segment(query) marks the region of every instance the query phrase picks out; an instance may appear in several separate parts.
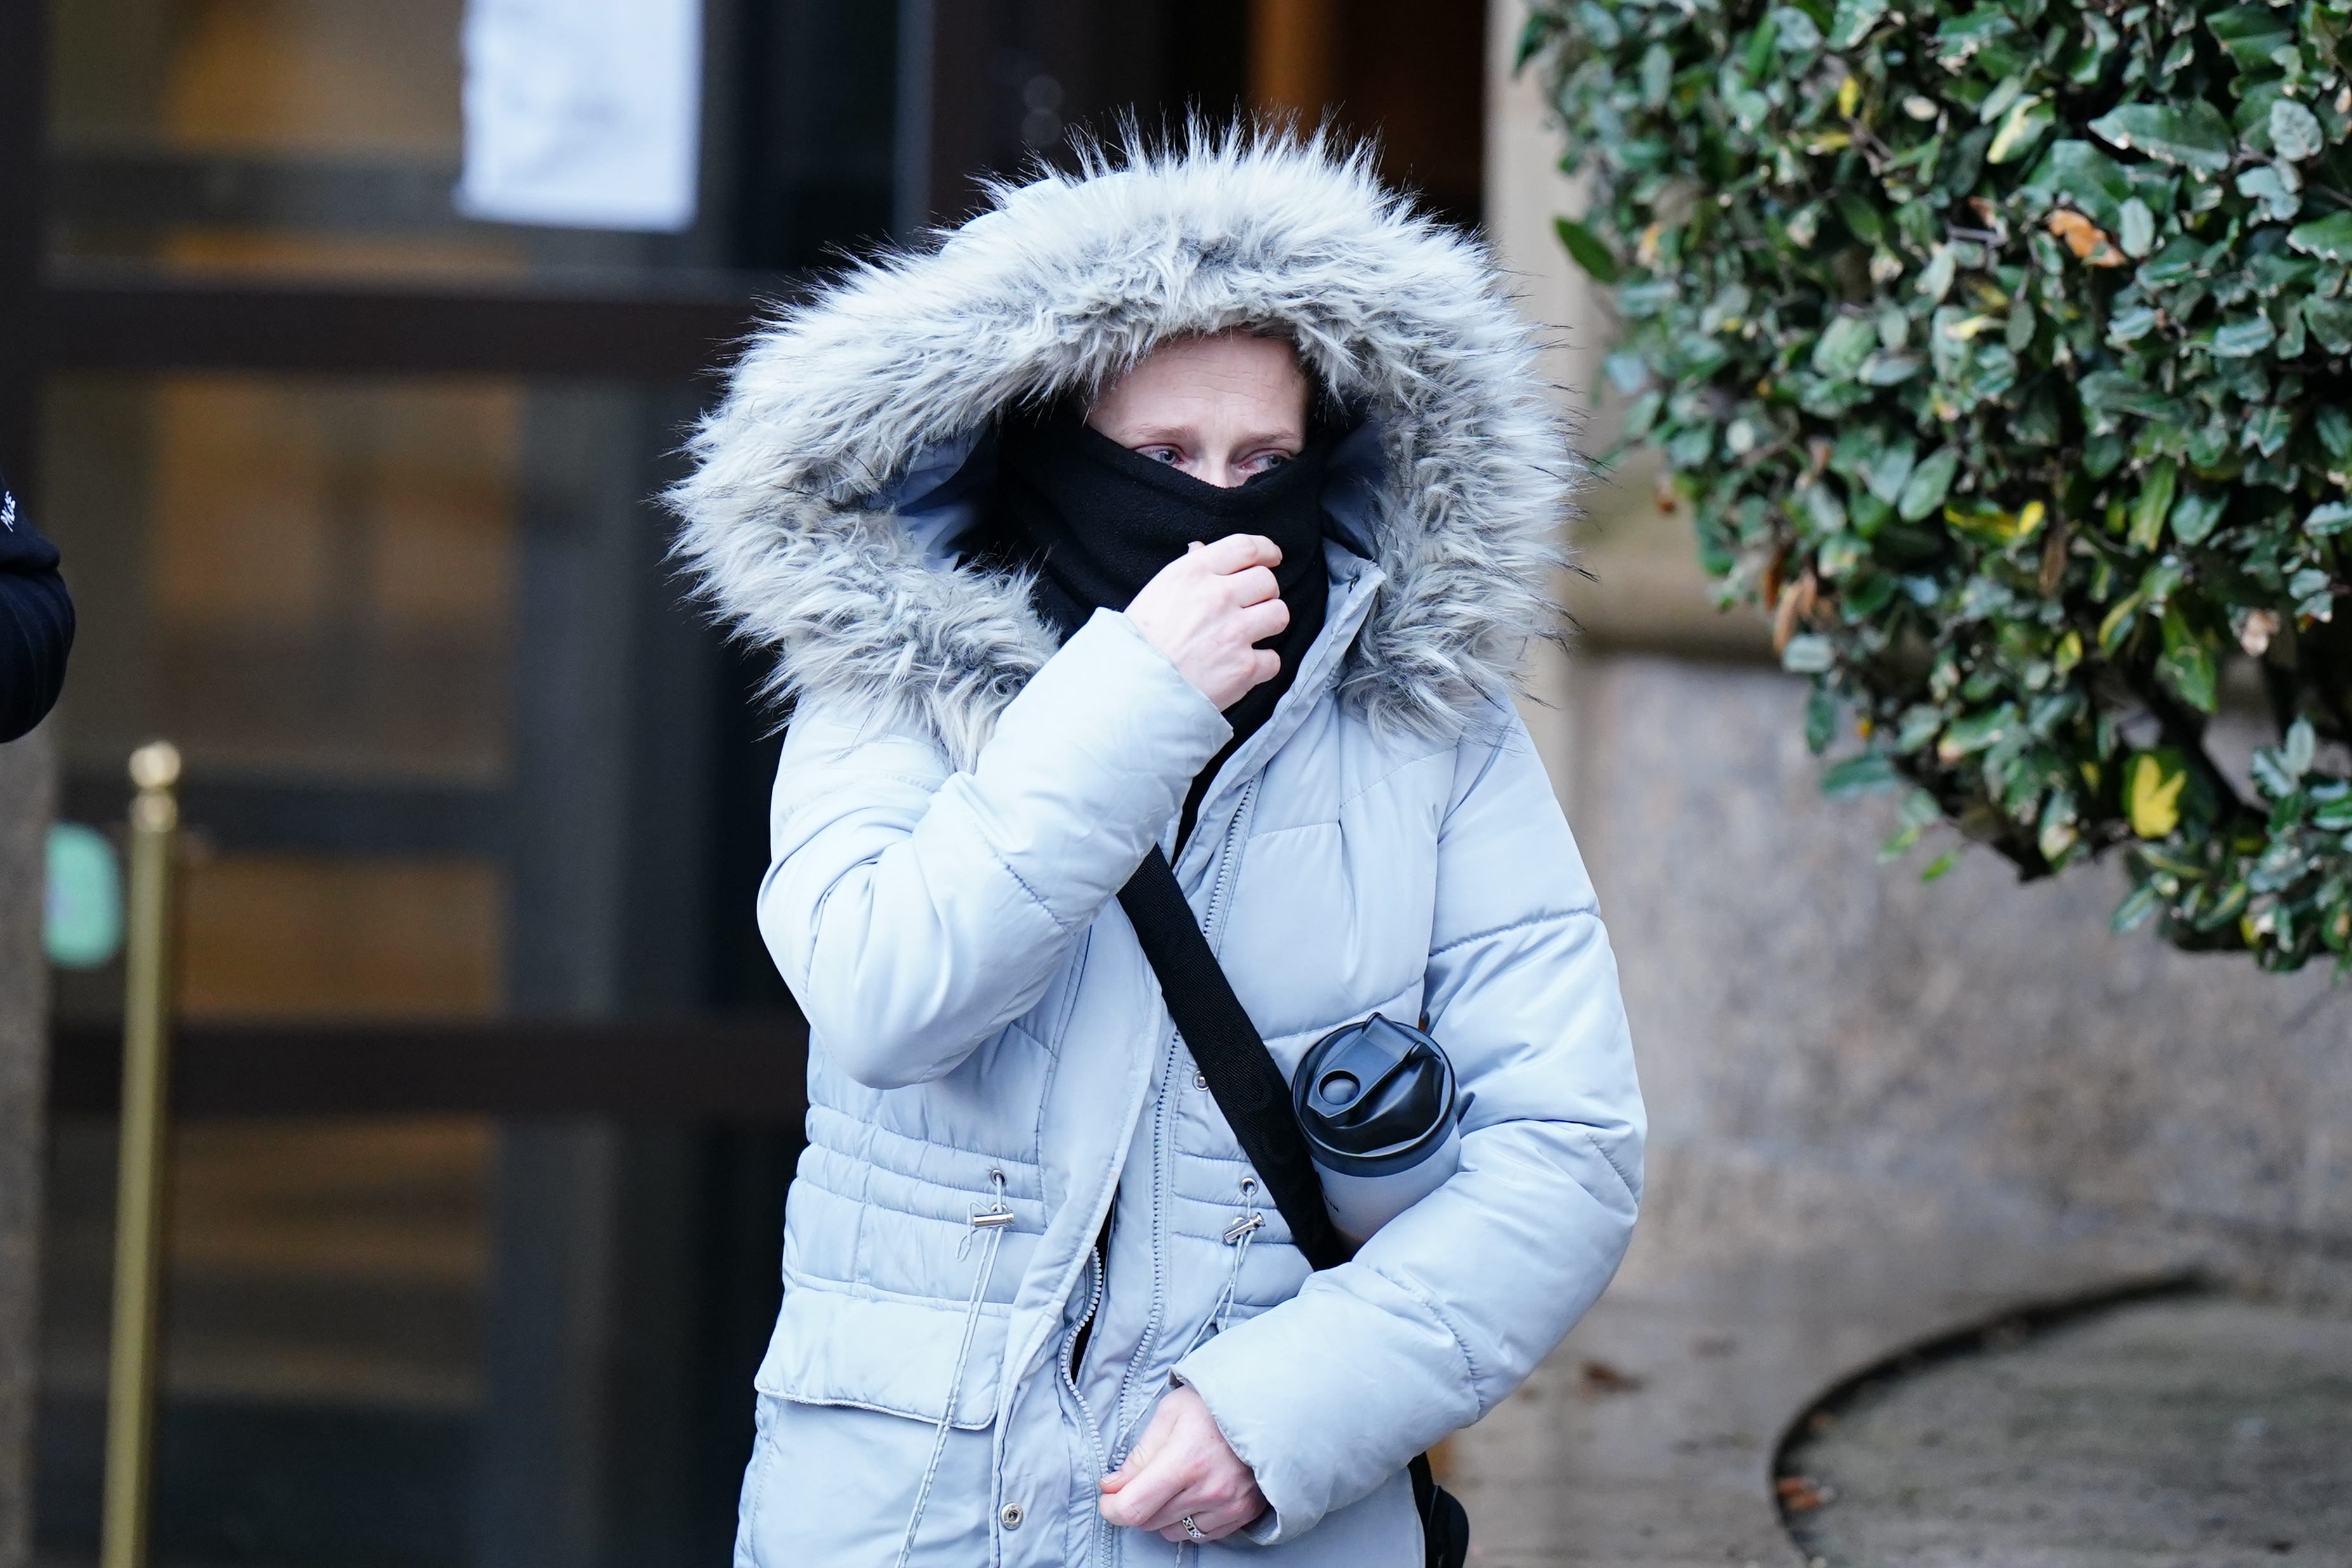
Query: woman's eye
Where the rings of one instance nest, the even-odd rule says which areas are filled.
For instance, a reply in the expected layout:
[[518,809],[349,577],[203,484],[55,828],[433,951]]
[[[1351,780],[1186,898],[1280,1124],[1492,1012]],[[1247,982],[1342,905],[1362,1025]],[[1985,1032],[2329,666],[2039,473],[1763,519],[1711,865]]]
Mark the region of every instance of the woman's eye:
[[1176,465],[1180,460],[1180,455],[1174,448],[1167,447],[1150,447],[1143,449],[1143,455],[1153,461],[1171,466]]

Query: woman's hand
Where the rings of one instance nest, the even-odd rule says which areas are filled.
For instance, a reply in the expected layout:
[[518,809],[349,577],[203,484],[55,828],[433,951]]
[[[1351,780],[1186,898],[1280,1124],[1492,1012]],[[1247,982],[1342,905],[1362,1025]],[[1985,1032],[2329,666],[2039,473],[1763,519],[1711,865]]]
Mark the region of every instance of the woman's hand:
[[1220,1540],[1258,1517],[1267,1506],[1252,1472],[1231,1449],[1201,1396],[1192,1387],[1176,1386],[1163,1397],[1138,1447],[1116,1473],[1102,1480],[1099,1511],[1111,1524],[1155,1531],[1171,1542],[1192,1540],[1179,1521],[1190,1515],[1201,1540]]
[[1252,646],[1286,630],[1290,617],[1272,569],[1282,558],[1273,542],[1259,535],[1233,535],[1205,545],[1196,542],[1148,583],[1124,612],[1138,631],[1221,710],[1239,700],[1249,689],[1279,673],[1279,657]]

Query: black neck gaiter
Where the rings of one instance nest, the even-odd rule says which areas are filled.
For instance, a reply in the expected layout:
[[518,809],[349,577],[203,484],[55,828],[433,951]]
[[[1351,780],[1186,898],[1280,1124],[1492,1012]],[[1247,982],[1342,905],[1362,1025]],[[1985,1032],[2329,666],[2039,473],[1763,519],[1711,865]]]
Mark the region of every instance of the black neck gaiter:
[[1225,710],[1237,745],[1269,718],[1325,622],[1328,580],[1321,545],[1321,494],[1329,441],[1312,442],[1298,457],[1232,489],[1214,487],[1120,445],[1066,413],[1042,420],[1008,420],[1001,432],[997,507],[989,554],[1038,570],[1034,596],[1039,611],[1067,637],[1097,608],[1123,609],[1158,573],[1190,545],[1247,531],[1271,538],[1283,555],[1275,575],[1291,616],[1286,631],[1256,646],[1277,653],[1281,670]]

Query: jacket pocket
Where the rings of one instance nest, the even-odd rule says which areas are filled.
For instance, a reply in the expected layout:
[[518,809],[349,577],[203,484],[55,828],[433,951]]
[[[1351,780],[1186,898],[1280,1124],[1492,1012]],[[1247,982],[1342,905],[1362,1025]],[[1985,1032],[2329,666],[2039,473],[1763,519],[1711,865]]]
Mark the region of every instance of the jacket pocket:
[[[955,1374],[971,1310],[964,1304],[860,1295],[789,1279],[778,1321],[754,1383],[759,1393],[801,1404],[851,1406],[937,1424],[945,1416],[957,1430],[982,1430],[993,1422],[1009,1315],[1001,1306],[981,1304],[961,1379]],[[946,1406],[951,1387],[956,1400],[951,1414]]]

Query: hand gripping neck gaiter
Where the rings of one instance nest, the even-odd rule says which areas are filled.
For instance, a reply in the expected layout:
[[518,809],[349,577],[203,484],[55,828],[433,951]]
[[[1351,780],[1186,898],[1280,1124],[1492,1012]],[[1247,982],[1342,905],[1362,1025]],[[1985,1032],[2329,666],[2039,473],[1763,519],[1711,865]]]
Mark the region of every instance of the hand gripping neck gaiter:
[[1066,413],[1038,420],[1007,419],[1000,437],[995,552],[1006,562],[1036,569],[1034,600],[1041,614],[1068,637],[1097,608],[1123,609],[1160,571],[1197,542],[1206,543],[1240,532],[1270,538],[1283,554],[1275,576],[1291,617],[1285,631],[1256,645],[1278,655],[1281,670],[1224,710],[1237,745],[1269,718],[1325,623],[1328,580],[1322,548],[1321,495],[1330,441],[1314,440],[1294,459],[1232,489],[1218,488],[1125,447]]

